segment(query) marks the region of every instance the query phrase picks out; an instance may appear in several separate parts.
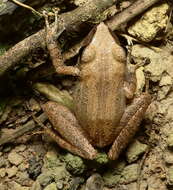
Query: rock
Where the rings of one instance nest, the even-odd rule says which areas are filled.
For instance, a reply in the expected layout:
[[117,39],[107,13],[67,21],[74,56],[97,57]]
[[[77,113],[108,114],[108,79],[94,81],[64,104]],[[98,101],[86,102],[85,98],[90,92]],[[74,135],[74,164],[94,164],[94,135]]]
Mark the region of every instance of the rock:
[[11,161],[9,162],[17,166],[18,165],[22,162],[24,158],[22,158],[24,157],[19,154],[15,152],[10,152],[8,156],[8,160]]
[[172,84],[172,78],[168,75],[163,75],[160,81],[159,86],[173,85]]
[[23,163],[21,163],[18,167],[19,170],[23,172],[23,171],[27,171],[25,170],[29,168],[29,164]]
[[37,177],[37,179],[40,185],[42,185],[44,187],[51,183],[51,182],[53,179],[52,172],[50,171],[46,171],[48,172],[45,172],[41,174]]
[[[79,186],[85,182],[83,181],[85,181],[83,177],[75,177],[74,179],[73,177],[72,183],[70,184],[72,184],[70,188],[71,189],[75,189],[73,190],[77,189],[75,190],[79,189]],[[59,189],[63,189],[61,188],[63,187],[59,188],[58,184],[57,183],[58,190]]]
[[6,186],[7,185],[5,185],[1,183],[0,184],[0,190],[8,190]]
[[9,179],[10,178],[16,175],[16,174],[18,170],[19,169],[15,166],[14,166],[10,168],[5,169],[7,170],[6,171],[8,175]]
[[13,147],[9,144],[10,145],[5,146],[3,150],[4,153],[10,152],[12,148]]
[[44,169],[44,172],[37,177],[38,182],[44,187],[51,183],[52,181],[56,181],[54,182],[59,185],[64,190],[68,189],[70,186],[71,176],[67,170],[66,171],[65,165],[60,165],[62,166],[52,168],[50,169]]
[[6,159],[4,157],[0,157],[0,168],[6,166]]
[[136,140],[137,141],[133,141],[128,148],[126,152],[127,161],[130,163],[131,163],[137,160],[141,154],[142,154],[147,150],[148,146],[145,144],[143,144]]
[[127,185],[127,189],[130,190],[138,190],[138,185],[135,181],[134,183],[131,183]]
[[41,186],[38,181],[35,181],[30,189],[31,190],[42,190]]
[[108,168],[108,172],[107,170],[103,175],[103,178],[106,186],[110,187],[114,187],[120,180],[121,176],[121,172],[122,172],[124,168],[126,163],[123,161],[117,161],[119,162],[115,162],[117,163],[113,165],[113,163],[111,167],[112,168]]
[[15,181],[21,185],[24,186],[29,186],[32,181],[31,180],[29,177],[28,173],[26,172],[22,172],[18,171],[16,174],[16,178]]
[[65,165],[61,165],[63,166],[56,167],[52,170],[52,174],[56,183],[62,182],[63,185],[67,185],[69,182],[70,180],[71,182],[71,176],[70,174],[66,169]]
[[104,184],[104,182],[102,178],[99,174],[95,173],[97,174],[94,174],[87,179],[86,184],[86,189],[84,190],[103,190]]
[[46,154],[44,158],[44,168],[49,169],[62,165],[62,164],[59,159],[57,155],[58,155],[56,150],[54,149],[50,150],[46,153]]
[[4,168],[0,168],[0,178],[1,178],[5,177],[6,173],[6,169]]
[[14,181],[10,181],[12,182],[9,182],[9,189],[18,190],[29,190],[30,188],[25,186],[21,186],[21,185]]
[[136,94],[138,94],[139,92],[139,95],[142,91],[145,85],[145,80],[144,71],[144,67],[139,67],[136,71],[137,84],[136,89]]
[[22,152],[26,149],[26,145],[20,144],[22,145],[20,145],[16,147],[15,146],[15,151],[18,152]]
[[168,168],[166,176],[167,180],[169,185],[173,185],[173,166],[172,166]]
[[81,6],[85,3],[89,1],[87,0],[74,0],[74,4],[77,6]]
[[109,187],[114,187],[118,182],[119,184],[120,178],[121,180],[121,175],[119,174],[114,174],[110,172],[106,172],[108,173],[104,174],[103,178],[105,182],[105,185]]
[[136,181],[138,177],[138,166],[139,168],[138,164],[133,164],[126,166],[121,174],[122,175],[120,181],[120,183],[128,183]]
[[168,137],[167,138],[167,145],[172,148],[173,146],[173,133],[170,133]]
[[72,174],[77,175],[82,174],[84,171],[86,167],[82,159],[83,158],[78,157],[80,156],[75,156],[69,153],[67,153],[63,158],[66,164],[66,166],[67,170],[71,172]]
[[56,183],[52,182],[54,183],[52,183],[47,186],[45,186],[47,187],[43,189],[46,190],[57,190]]
[[40,175],[42,167],[42,162],[39,160],[35,158],[37,157],[32,157],[29,161],[29,166],[27,170],[30,177],[30,178],[35,180],[36,179],[38,175]]
[[95,160],[96,160],[97,163],[102,164],[100,165],[106,164],[110,161],[109,160],[106,153],[98,153],[98,154]]
[[[169,45],[166,46],[156,50],[146,47],[142,45],[135,45],[132,47],[132,51],[131,53],[136,63],[140,63],[146,58],[150,60],[150,64],[149,64],[144,67],[144,71],[150,75],[150,80],[152,80],[154,82],[158,82],[159,80],[163,80],[161,84],[162,85],[167,83],[168,84],[163,86],[167,86],[172,85],[172,80],[170,80],[170,76],[172,79],[173,73],[173,68],[171,64],[169,64],[173,62],[173,56],[171,52],[172,47]],[[169,76],[167,77],[165,79],[165,76]],[[167,73],[167,75],[164,74]]]
[[167,3],[163,3],[163,4],[155,6],[152,8],[151,8],[140,17],[140,19],[136,21],[133,25],[128,28],[128,33],[142,41],[147,42],[149,42],[153,40],[157,35],[160,32],[164,29],[166,28],[168,20],[168,14],[169,6]]
[[167,164],[173,164],[173,152],[171,151],[166,151],[164,155],[164,159]]

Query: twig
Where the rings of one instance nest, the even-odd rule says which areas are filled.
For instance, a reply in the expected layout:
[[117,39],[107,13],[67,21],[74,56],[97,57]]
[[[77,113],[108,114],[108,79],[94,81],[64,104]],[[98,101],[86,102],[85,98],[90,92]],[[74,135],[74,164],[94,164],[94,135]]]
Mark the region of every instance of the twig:
[[43,15],[30,6],[27,5],[23,3],[18,1],[19,0],[11,0],[11,1],[19,6],[23,7],[30,10],[34,13],[40,16],[41,18],[42,16]]
[[136,16],[140,14],[156,3],[160,1],[161,0],[139,0],[134,3],[130,5],[130,6],[120,13],[116,14],[112,19],[108,20],[106,23],[112,31],[120,27],[120,25],[126,23]]
[[[15,139],[32,130],[36,127],[36,125],[34,121],[32,120],[31,120],[24,125],[18,128],[16,131],[9,135],[5,135],[4,137],[0,138],[0,146],[7,143],[11,142]],[[47,118],[45,114],[43,112],[37,119],[41,122],[43,123]]]
[[[40,47],[44,48],[46,46],[45,39],[45,30],[43,29],[20,42],[14,46],[5,53],[0,57],[0,76],[4,74],[9,68],[17,64],[21,59],[22,58],[27,55],[32,51]],[[60,14],[60,19],[64,21],[65,27],[67,30],[71,27],[72,28],[80,23],[87,21],[89,19],[93,18],[111,6],[116,0],[106,0],[102,1],[98,0],[93,0],[91,1],[90,1],[84,5],[78,8],[73,11],[65,13],[61,15]],[[138,15],[148,8],[160,0],[137,0],[133,5],[126,9],[122,12],[116,15],[109,21],[107,23],[111,30],[114,30],[120,26],[120,24],[124,23],[128,21],[137,15]]]
[[[19,62],[23,57],[27,55],[32,51],[40,47],[44,48],[45,46],[46,48],[45,37],[45,29],[43,29],[18,43],[10,49],[0,57],[0,76],[4,74],[8,69],[18,63],[19,65]],[[64,26],[66,30],[71,29],[75,26],[84,22],[88,20],[89,19],[94,18],[108,8],[113,5],[116,1],[117,0],[106,0],[102,1],[98,0],[91,0],[86,3],[82,6],[70,12],[64,13],[59,16],[59,20],[63,20]],[[60,30],[62,29],[61,27]]]

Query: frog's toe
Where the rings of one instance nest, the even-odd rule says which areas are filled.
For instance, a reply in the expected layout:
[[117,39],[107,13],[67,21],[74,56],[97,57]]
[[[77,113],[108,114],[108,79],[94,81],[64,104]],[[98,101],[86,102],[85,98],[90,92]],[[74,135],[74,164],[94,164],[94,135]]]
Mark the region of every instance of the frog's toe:
[[49,28],[50,27],[48,19],[48,14],[45,10],[42,12],[45,20],[46,28]]

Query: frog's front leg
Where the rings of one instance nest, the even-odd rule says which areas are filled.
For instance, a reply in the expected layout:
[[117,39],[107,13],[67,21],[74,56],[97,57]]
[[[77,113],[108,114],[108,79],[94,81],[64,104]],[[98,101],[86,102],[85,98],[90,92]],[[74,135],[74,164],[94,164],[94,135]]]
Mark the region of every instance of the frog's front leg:
[[92,146],[87,138],[87,136],[78,123],[75,117],[70,110],[66,107],[55,102],[50,101],[43,105],[42,107],[52,124],[55,130],[46,129],[46,132],[57,142],[59,146],[71,152],[87,159],[93,159],[97,156],[97,152]]
[[133,137],[138,129],[139,126],[141,121],[143,118],[146,111],[148,107],[151,102],[151,97],[148,93],[144,93],[139,97],[134,99],[134,100],[131,105],[128,106],[125,111],[120,121],[119,127],[120,125],[121,129],[121,130],[119,134],[116,138],[108,154],[109,158],[113,160],[116,160],[123,149],[127,146],[129,142]]
[[45,18],[46,28],[46,41],[47,47],[49,51],[50,55],[51,58],[55,69],[58,74],[63,74],[68,75],[79,76],[80,70],[77,68],[72,66],[68,66],[64,65],[63,57],[62,56],[61,49],[58,43],[57,44],[57,40],[58,26],[58,14],[59,13],[55,12],[55,20],[54,25],[52,28],[49,24],[48,20],[48,16],[46,12],[44,10],[43,14]]

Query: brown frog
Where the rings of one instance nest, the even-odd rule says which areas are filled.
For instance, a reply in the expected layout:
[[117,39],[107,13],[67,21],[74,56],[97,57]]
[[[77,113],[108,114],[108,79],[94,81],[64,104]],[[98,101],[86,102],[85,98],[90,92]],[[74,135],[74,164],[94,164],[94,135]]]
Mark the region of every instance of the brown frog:
[[[57,143],[63,148],[86,159],[95,159],[98,153],[94,147],[100,147],[111,146],[107,156],[111,159],[117,159],[121,151],[125,148],[136,132],[147,108],[151,101],[150,95],[144,92],[140,97],[132,98],[136,87],[135,68],[129,72],[126,65],[126,57],[124,49],[120,45],[117,38],[112,35],[108,28],[103,22],[98,25],[90,43],[85,49],[81,57],[79,68],[70,66],[63,65],[60,49],[57,44],[55,38],[57,27],[57,15],[55,19],[55,26],[51,28],[45,15],[46,19],[47,37],[47,46],[55,68],[57,73],[78,76],[79,80],[74,90],[73,96],[74,108],[70,110],[70,109],[61,104],[50,101],[43,105],[43,109],[47,115],[53,126],[54,130],[47,129],[47,133],[52,136]],[[131,104],[127,105],[127,99],[133,99]]]

